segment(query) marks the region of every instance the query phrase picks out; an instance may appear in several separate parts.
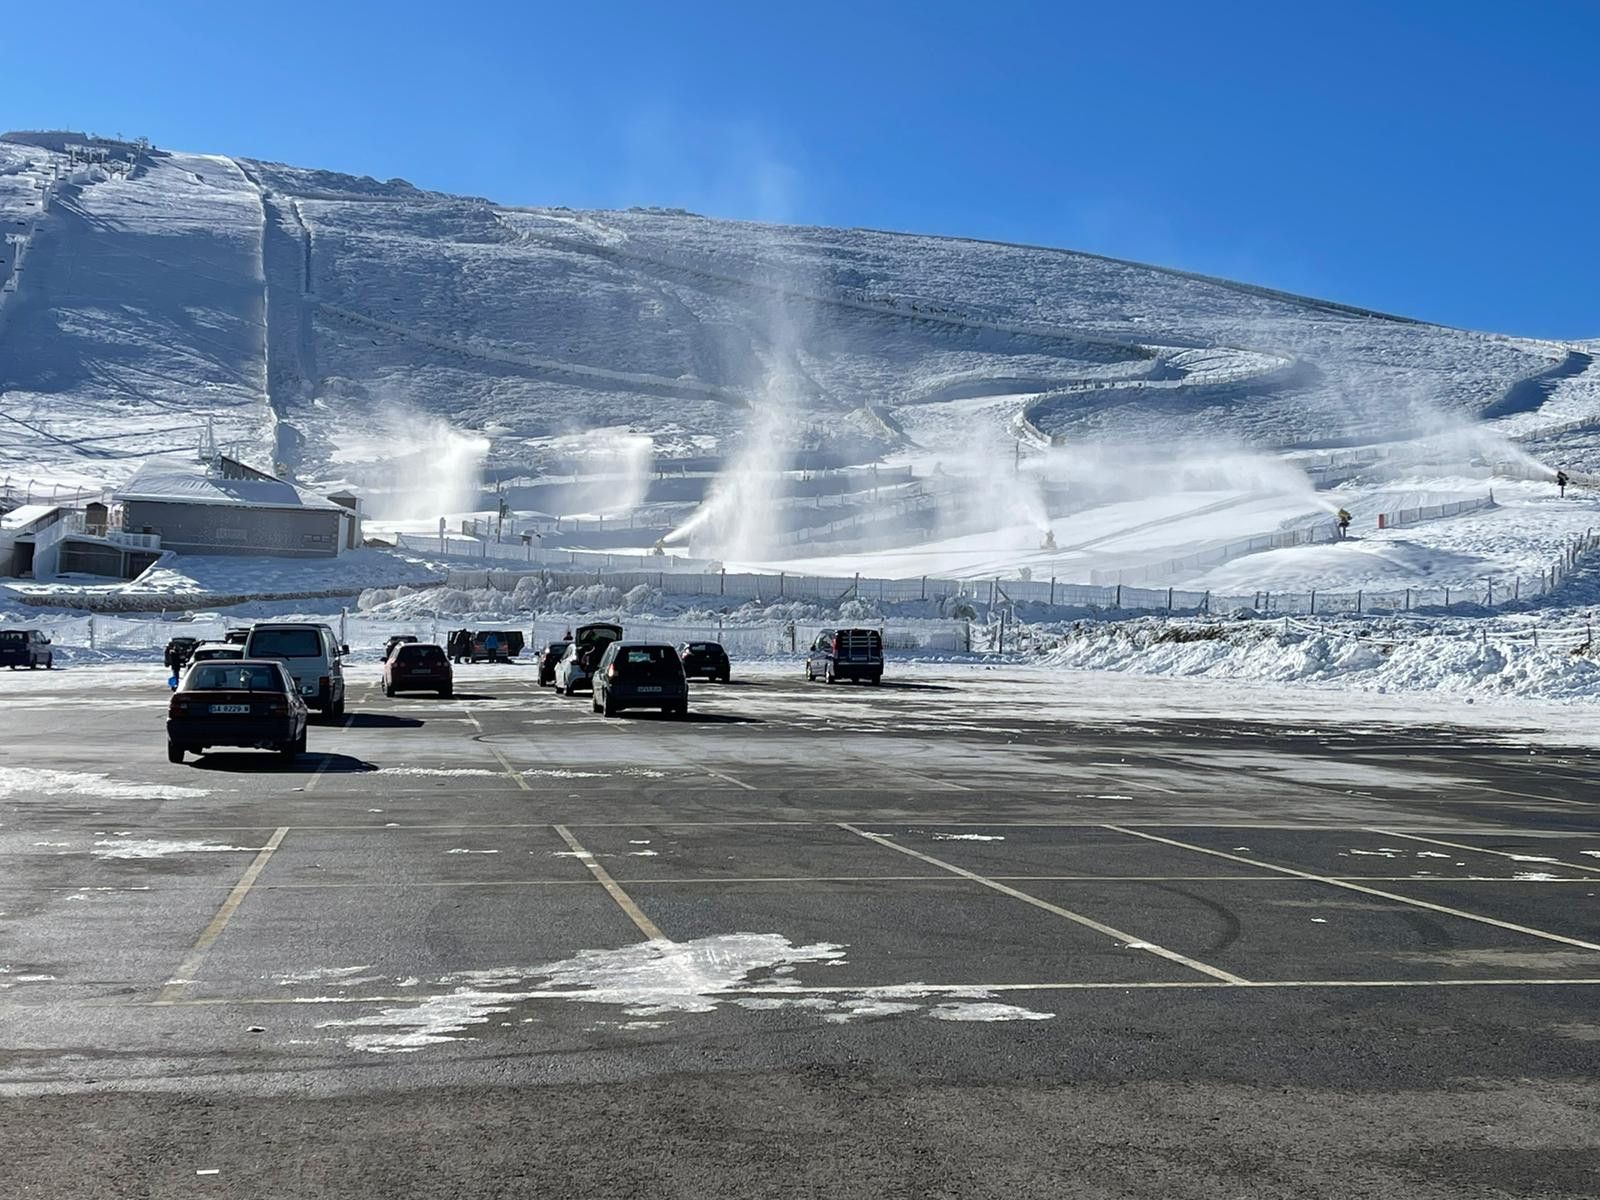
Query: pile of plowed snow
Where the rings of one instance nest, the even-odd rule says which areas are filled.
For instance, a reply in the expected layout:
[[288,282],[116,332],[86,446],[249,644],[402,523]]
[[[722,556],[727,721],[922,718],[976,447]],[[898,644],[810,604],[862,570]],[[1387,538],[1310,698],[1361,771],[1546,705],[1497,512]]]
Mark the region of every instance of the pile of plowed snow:
[[1080,627],[1047,644],[1041,655],[1043,664],[1068,668],[1295,684],[1362,691],[1423,691],[1487,697],[1499,696],[1600,703],[1600,665],[1594,650],[1565,645],[1539,647],[1524,641],[1484,641],[1479,632],[1415,625],[1398,628],[1374,628],[1364,636],[1329,629],[1317,630],[1263,622],[1235,626],[1184,624],[1151,621]]

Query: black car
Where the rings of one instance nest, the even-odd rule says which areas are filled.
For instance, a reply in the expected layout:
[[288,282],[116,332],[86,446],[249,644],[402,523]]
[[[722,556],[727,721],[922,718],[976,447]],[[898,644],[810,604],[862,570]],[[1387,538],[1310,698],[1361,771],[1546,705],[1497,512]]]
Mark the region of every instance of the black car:
[[688,709],[688,685],[677,650],[671,645],[614,641],[607,646],[592,677],[592,705],[595,712],[612,717],[627,708],[657,708],[667,715],[686,716]]
[[820,677],[830,684],[843,679],[864,680],[875,685],[881,681],[884,665],[882,638],[879,630],[866,628],[829,630],[821,633],[807,653],[805,671],[808,682]]
[[556,666],[571,643],[567,641],[555,641],[547,644],[539,656],[537,682],[540,687],[554,684]]
[[53,666],[53,654],[50,639],[39,630],[0,630],[0,663],[14,670],[24,666],[31,670],[42,666],[50,670]]
[[190,654],[204,639],[187,636],[178,636],[170,639],[164,651],[164,665],[175,674],[181,671],[188,661]]
[[268,748],[291,760],[305,751],[308,710],[286,668],[276,660],[248,659],[194,663],[170,700],[167,724],[167,750],[169,762],[181,763],[186,752],[199,753],[211,746]]
[[387,661],[398,646],[417,643],[419,639],[412,635],[393,635],[387,639],[382,656],[383,660]]
[[728,683],[730,678],[730,660],[723,646],[716,642],[688,642],[680,645],[678,651],[685,675],[689,677],[703,677],[708,680]]

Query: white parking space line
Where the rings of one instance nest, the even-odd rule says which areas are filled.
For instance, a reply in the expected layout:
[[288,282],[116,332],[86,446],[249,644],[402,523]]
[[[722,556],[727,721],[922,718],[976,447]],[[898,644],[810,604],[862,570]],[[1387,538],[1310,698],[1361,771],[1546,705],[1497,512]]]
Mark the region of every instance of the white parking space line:
[[[1107,825],[1103,827],[1131,836],[1278,872],[1303,879],[1387,899],[1406,906],[1437,912],[1514,932],[1587,950],[1600,951],[1600,944],[1566,936],[1367,886],[1350,880],[1308,872],[1168,838],[1129,827]],[[1421,882],[1437,882],[1441,880],[1430,879]]]
[[162,989],[158,999],[169,1002],[181,998],[201,965],[208,951],[221,935],[249,891],[288,832],[290,827],[278,827],[252,861],[212,918],[171,980]]
[[845,822],[839,822],[839,827],[884,847],[920,860],[1093,930],[1129,946],[1174,962],[1216,979],[1235,984],[1247,982],[1241,977],[1157,945],[989,878],[926,854]]
[[723,772],[708,768],[702,768],[706,774],[732,784],[747,791],[756,791],[761,790],[754,785],[746,783]]
[[[1446,847],[1474,853],[1493,855],[1516,861],[1528,861],[1528,855],[1437,839],[1437,838],[1406,833],[1385,828],[1367,827],[1367,832]],[[1600,867],[1574,863],[1559,862],[1555,863],[1541,863],[1543,865],[1600,874]]]
[[564,825],[554,825],[554,830],[562,839],[629,918],[650,941],[667,941],[666,936],[598,862],[592,854],[584,848]]

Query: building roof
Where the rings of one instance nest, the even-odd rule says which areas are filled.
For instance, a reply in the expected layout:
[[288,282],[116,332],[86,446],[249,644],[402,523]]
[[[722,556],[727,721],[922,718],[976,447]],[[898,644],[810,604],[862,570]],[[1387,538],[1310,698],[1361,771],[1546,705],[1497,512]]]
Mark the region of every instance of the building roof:
[[56,512],[59,506],[46,504],[24,504],[0,516],[0,527],[11,532],[29,532],[32,525]]
[[321,496],[305,491],[286,481],[270,477],[258,479],[235,479],[207,473],[203,465],[174,459],[151,459],[121,488],[114,493],[114,499],[120,502],[136,501],[193,504],[268,509],[307,509],[344,512],[349,511]]

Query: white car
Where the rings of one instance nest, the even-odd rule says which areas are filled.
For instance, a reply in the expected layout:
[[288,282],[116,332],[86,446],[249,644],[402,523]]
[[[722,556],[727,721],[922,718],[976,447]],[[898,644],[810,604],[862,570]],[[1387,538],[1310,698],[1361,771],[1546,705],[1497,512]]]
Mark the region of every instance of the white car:
[[345,684],[341,657],[349,653],[349,648],[337,642],[331,628],[323,623],[285,623],[260,623],[252,627],[243,655],[244,659],[274,659],[280,661],[293,680],[305,703],[328,717],[342,717],[345,711]]
[[608,646],[622,637],[622,626],[607,622],[600,622],[581,626],[577,629],[569,646],[555,668],[555,686],[557,691],[571,696],[579,685],[592,686],[591,675]]
[[243,658],[243,646],[237,643],[221,642],[203,642],[196,646],[191,653],[185,666],[185,674],[196,662],[223,660],[237,660]]

